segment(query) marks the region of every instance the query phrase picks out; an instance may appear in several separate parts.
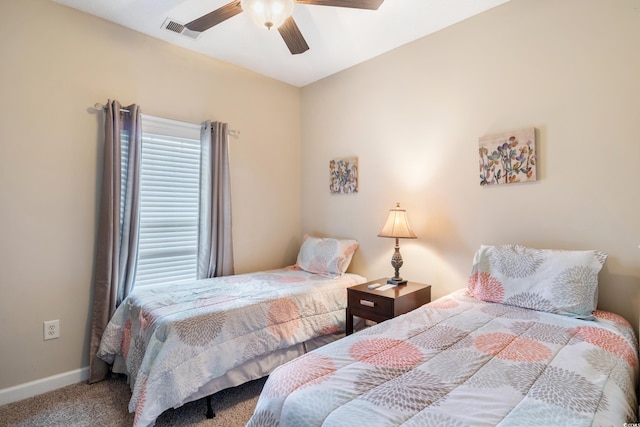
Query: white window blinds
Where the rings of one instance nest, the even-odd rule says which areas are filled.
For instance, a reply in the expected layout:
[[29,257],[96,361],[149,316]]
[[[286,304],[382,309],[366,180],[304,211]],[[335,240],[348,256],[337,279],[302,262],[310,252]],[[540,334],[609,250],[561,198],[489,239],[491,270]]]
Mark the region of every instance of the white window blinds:
[[150,116],[142,114],[142,144],[140,190],[140,236],[135,286],[140,286],[196,279],[197,262],[199,181],[200,163],[200,125],[192,124]]

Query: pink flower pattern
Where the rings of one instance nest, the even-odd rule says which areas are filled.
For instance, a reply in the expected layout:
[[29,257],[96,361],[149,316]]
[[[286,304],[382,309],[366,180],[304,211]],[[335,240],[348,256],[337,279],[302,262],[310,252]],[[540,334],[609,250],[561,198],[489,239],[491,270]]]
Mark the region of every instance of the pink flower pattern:
[[[633,330],[614,314],[598,311],[596,322],[502,304],[490,303],[468,297],[462,290],[402,316],[378,324],[308,354],[271,374],[256,407],[256,417],[248,422],[249,427],[262,427],[261,420],[270,419],[273,425],[321,425],[322,421],[357,420],[363,425],[401,425],[405,426],[444,425],[579,425],[616,426],[635,421],[638,363],[637,346]],[[305,393],[296,393],[303,386],[295,385],[302,376],[312,377],[304,382]],[[324,367],[330,372],[319,372]]]
[[483,352],[495,356],[501,359],[519,362],[541,362],[550,359],[552,352],[548,347],[541,343],[531,339],[521,337],[506,333],[496,332],[478,336],[474,341],[475,348]]
[[411,344],[404,341],[388,338],[377,338],[360,341],[349,348],[349,353],[352,358],[371,365],[382,367],[401,367],[414,366],[421,362],[423,358],[423,354],[418,348]]
[[628,342],[619,335],[605,329],[594,327],[586,327],[581,327],[573,328],[571,331],[575,333],[578,338],[584,341],[597,346],[611,353],[616,355],[624,360],[632,366],[636,366],[638,361],[637,356],[637,352],[630,346]]
[[285,396],[298,389],[321,383],[334,373],[336,369],[332,360],[328,357],[312,353],[308,353],[280,367],[283,374],[276,379],[270,381],[269,388],[267,394],[272,397],[281,396]]
[[292,300],[288,298],[281,298],[283,299],[278,299],[271,303],[267,317],[268,324],[272,334],[281,339],[289,339],[297,332],[300,325],[300,311],[296,303]]
[[481,300],[493,302],[502,303],[504,298],[504,287],[500,282],[488,273],[478,272],[470,277],[468,284],[469,289],[472,295]]

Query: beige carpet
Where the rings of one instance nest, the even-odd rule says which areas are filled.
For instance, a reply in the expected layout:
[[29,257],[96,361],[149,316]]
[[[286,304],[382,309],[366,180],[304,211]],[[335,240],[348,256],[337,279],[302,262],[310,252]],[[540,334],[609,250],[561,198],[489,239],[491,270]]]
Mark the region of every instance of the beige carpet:
[[[103,381],[92,385],[80,383],[20,401],[0,406],[0,427],[97,426],[114,427],[129,426],[133,425],[133,414],[129,413],[127,408],[131,393],[124,379],[120,378]],[[204,399],[186,404],[179,408],[166,411],[157,419],[156,426],[197,426],[238,427],[245,426],[255,407],[260,392],[266,379],[260,379],[245,384],[238,387],[221,391],[213,397],[213,408],[216,413],[216,418],[206,419],[206,403]]]

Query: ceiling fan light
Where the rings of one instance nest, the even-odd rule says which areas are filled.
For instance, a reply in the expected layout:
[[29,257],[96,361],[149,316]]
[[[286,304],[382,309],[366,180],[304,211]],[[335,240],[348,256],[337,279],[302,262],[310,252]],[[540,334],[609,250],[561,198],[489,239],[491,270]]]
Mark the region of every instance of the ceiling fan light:
[[251,18],[258,26],[269,29],[273,28],[277,28],[284,23],[287,18],[291,15],[294,7],[294,0],[241,0],[241,6],[243,11],[248,13]]

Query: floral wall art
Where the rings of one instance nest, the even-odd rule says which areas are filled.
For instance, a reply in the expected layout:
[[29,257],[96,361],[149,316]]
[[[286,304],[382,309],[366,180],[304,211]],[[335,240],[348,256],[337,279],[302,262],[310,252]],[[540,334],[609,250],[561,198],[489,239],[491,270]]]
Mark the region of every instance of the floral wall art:
[[335,159],[330,160],[330,192],[336,194],[341,194],[358,193],[358,162],[356,157],[351,158]]
[[537,162],[535,140],[535,128],[531,127],[509,132],[481,137],[479,139],[479,159],[480,185],[485,186],[495,184],[504,184],[533,181],[537,181],[536,168]]

